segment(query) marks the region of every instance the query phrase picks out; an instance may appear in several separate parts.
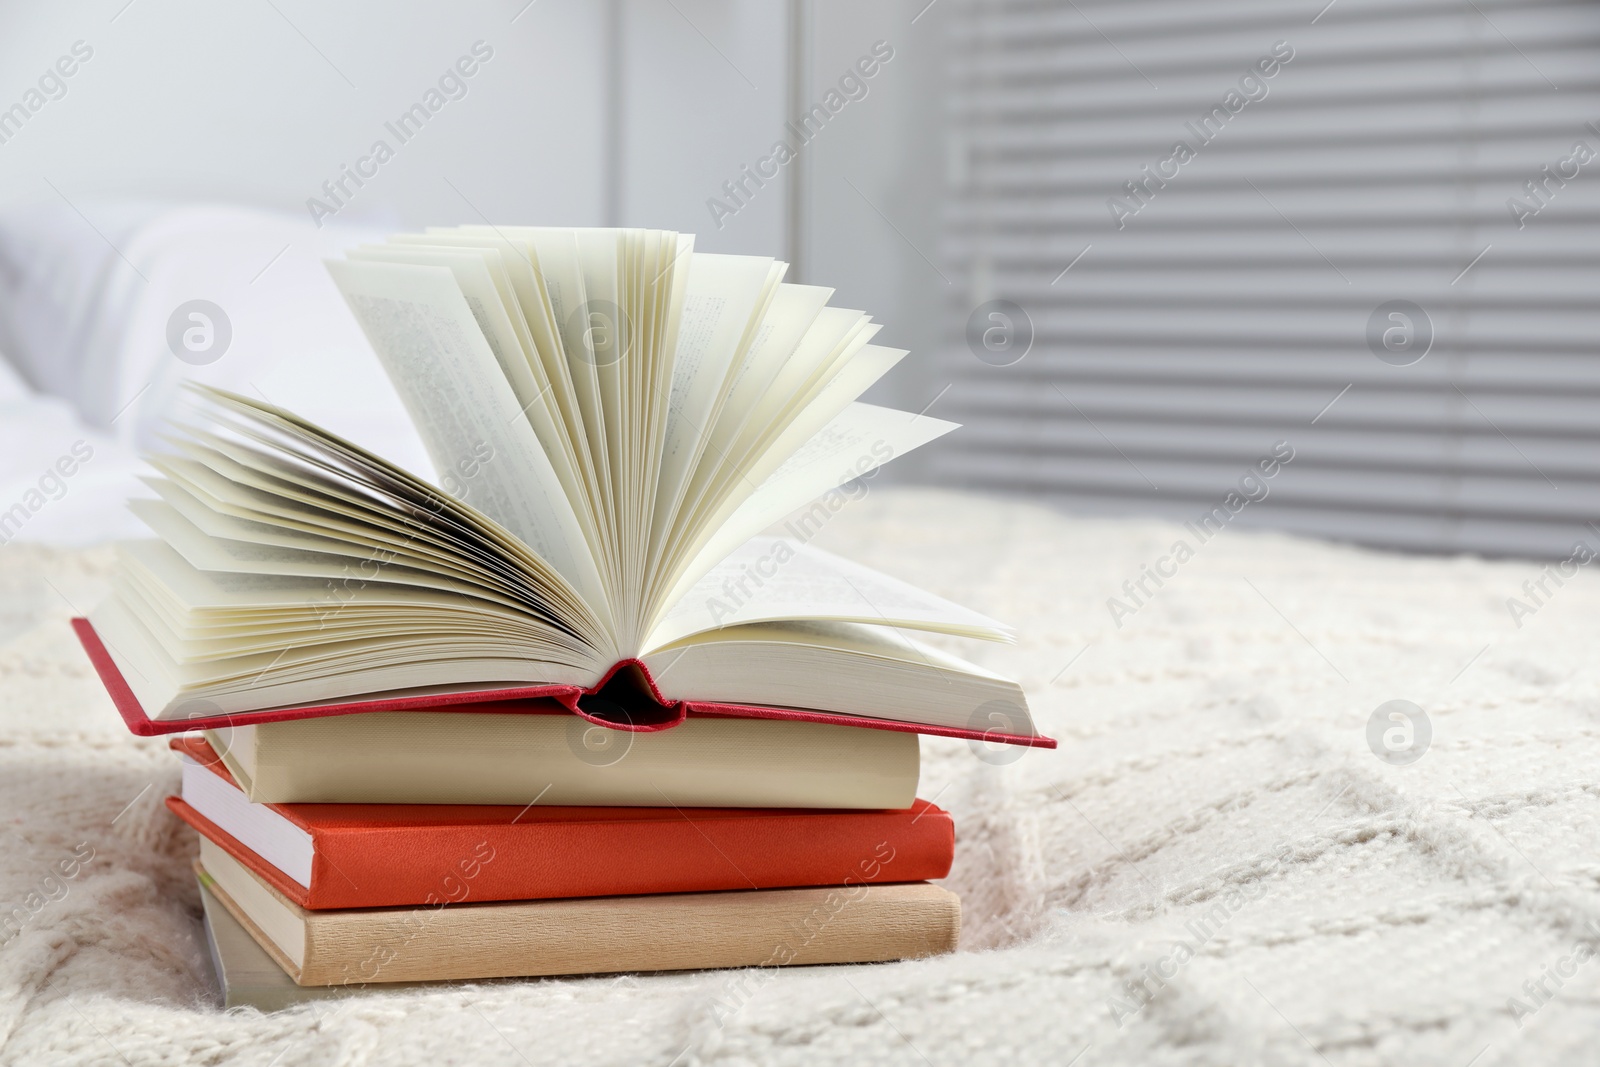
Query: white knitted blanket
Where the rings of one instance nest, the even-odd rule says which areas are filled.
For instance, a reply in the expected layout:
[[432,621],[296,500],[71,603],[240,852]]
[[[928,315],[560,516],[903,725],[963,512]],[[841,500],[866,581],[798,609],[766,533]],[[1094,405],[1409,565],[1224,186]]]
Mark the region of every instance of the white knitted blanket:
[[[1557,582],[1531,563],[1399,557],[1228,528],[1206,543],[1165,522],[1067,519],[1037,507],[945,493],[879,489],[834,517],[817,542],[1015,624],[1021,643],[963,650],[1023,680],[1039,723],[1062,744],[1009,762],[959,741],[925,740],[922,794],[954,812],[960,844],[949,886],[964,897],[962,951],[939,959],[890,965],[533,981],[347,999],[270,1015],[215,1010],[205,999],[192,835],[160,805],[178,778],[166,743],[127,735],[65,625],[102,595],[110,554],[9,546],[0,550],[0,905],[23,917],[21,932],[0,947],[0,1063],[253,1064],[965,1064],[1441,1063],[1594,1063],[1600,938],[1600,683],[1593,650],[1600,591],[1586,572]],[[1380,721],[1393,747],[1432,738],[1415,762],[1393,766],[1369,745],[1369,717],[1394,699],[1415,701],[1428,717]],[[1160,562],[1183,537],[1194,558]],[[1155,564],[1173,577],[1138,581]]]

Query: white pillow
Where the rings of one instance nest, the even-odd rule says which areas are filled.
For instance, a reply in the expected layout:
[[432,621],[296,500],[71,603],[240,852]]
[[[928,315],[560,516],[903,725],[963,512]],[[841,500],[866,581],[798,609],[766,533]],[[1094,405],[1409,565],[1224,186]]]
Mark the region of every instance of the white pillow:
[[[85,425],[131,448],[149,447],[178,400],[181,382],[191,378],[267,399],[324,425],[428,478],[434,472],[401,403],[321,262],[362,240],[381,240],[386,231],[338,225],[317,229],[306,219],[246,208],[81,202],[77,210],[61,205],[0,210],[0,351],[35,391],[64,400]],[[190,352],[181,341],[185,332],[208,325],[190,317],[183,306],[201,299],[221,309],[210,351]],[[178,345],[169,342],[169,325],[175,323]],[[231,333],[226,349],[214,341]]]
[[4,350],[0,348],[0,410],[4,410],[11,405],[32,398],[32,391],[4,358]]
[[142,466],[128,448],[83,425],[65,402],[54,398],[8,394],[0,403],[0,546],[15,541],[38,541],[68,544],[88,544],[107,540],[148,535],[125,505],[131,495],[150,495],[137,480]]

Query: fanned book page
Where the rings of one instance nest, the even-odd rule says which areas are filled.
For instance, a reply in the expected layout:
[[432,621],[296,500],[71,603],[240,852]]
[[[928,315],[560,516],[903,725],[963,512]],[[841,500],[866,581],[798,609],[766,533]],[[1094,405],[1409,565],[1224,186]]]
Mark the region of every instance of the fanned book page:
[[861,403],[858,397],[906,354],[870,343],[878,329],[863,312],[828,306],[831,289],[783,283],[786,265],[767,258],[695,253],[691,236],[652,230],[466,226],[404,235],[356,250],[328,267],[412,416],[436,469],[429,481],[284,410],[243,396],[199,387],[152,461],[154,497],[133,504],[157,538],[124,546],[112,597],[92,615],[92,655],[148,720],[175,722],[352,705],[497,693],[572,695],[633,679],[633,692],[704,715],[773,712],[1041,744],[1018,684],[917,640],[918,631],[993,642],[1011,639],[1003,624],[857,564],[761,531],[812,500],[955,428],[949,422]]

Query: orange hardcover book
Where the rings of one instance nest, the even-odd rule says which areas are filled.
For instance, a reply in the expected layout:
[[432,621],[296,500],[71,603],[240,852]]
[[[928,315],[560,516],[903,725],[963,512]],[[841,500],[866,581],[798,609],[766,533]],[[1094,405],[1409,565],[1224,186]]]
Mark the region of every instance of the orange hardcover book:
[[166,799],[172,811],[296,904],[309,910],[438,905],[449,903],[654,894],[923,881],[947,875],[953,858],[954,828],[950,814],[925,800],[899,811],[821,811],[815,810],[400,804],[250,804],[204,739],[192,736],[174,739],[170,746],[185,756],[183,796]]

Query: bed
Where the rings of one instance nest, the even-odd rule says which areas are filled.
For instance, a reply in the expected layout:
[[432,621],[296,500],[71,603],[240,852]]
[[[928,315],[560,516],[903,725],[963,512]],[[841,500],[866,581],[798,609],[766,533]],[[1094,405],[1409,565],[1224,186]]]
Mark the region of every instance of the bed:
[[[1074,518],[1026,502],[929,490],[875,488],[824,527],[816,542],[1016,625],[1020,643],[974,650],[983,663],[1021,678],[1042,730],[1061,740],[1060,750],[1000,750],[925,738],[922,794],[955,814],[960,844],[948,885],[965,901],[959,953],[895,965],[796,969],[760,986],[722,972],[483,984],[343,999],[277,1013],[221,1012],[210,1001],[192,862],[196,841],[160,803],[177,785],[177,763],[161,741],[128,736],[66,625],[104,594],[112,553],[104,544],[54,545],[38,530],[0,550],[1,902],[25,920],[0,949],[0,1063],[964,1063],[1134,1064],[1575,1062],[1592,1058],[1600,934],[1600,796],[1593,769],[1600,754],[1600,686],[1591,636],[1600,593],[1586,573],[1553,585],[1528,614],[1507,609],[1542,572],[1537,563],[1398,556],[1269,533],[1225,530],[1127,616],[1106,603],[1185,533],[1164,521]],[[141,431],[106,423],[107,404],[70,401],[34,367],[6,417],[77,421],[113,449],[131,449]],[[1381,739],[1395,721],[1374,713],[1394,699],[1415,702],[1427,718],[1403,724],[1428,740],[1411,763],[1387,759]],[[106,487],[77,483],[86,517],[70,539],[97,543],[121,527]],[[385,423],[375,406],[365,430],[380,447]],[[45,879],[67,857],[78,857],[74,877]],[[11,471],[27,479],[37,456]]]

